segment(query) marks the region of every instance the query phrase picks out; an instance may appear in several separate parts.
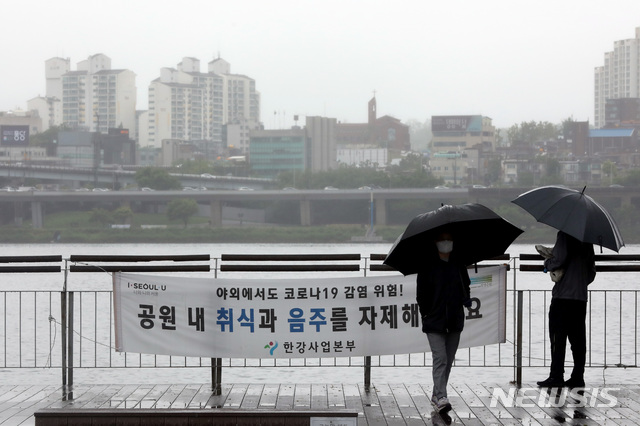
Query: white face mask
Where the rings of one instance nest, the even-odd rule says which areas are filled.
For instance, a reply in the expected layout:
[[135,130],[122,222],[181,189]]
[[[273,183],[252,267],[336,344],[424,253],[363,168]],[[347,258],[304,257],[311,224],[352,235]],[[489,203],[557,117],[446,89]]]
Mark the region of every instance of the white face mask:
[[439,252],[442,253],[446,254],[451,252],[453,248],[453,241],[449,240],[442,240],[444,241],[440,241],[436,242],[436,245]]

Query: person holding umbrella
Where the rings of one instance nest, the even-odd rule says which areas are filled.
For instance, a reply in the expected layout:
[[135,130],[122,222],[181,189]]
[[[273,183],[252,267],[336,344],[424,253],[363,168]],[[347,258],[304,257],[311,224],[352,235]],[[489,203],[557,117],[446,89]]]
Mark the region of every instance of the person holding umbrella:
[[[556,241],[550,257],[544,261],[545,272],[562,269],[564,272],[561,279],[553,285],[552,297],[548,315],[549,319],[549,334],[551,350],[551,357],[550,374],[547,379],[537,382],[538,386],[545,387],[565,387],[573,388],[585,386],[584,376],[586,357],[586,311],[588,296],[587,286],[595,279],[596,271],[593,244],[589,243],[584,243],[562,231],[558,231]],[[569,380],[564,381],[564,365],[567,339],[569,340],[573,357],[573,369]]]
[[[544,261],[545,272],[563,270],[562,277],[554,284],[549,312],[549,334],[551,345],[551,357],[550,374],[548,378],[536,383],[542,387],[584,387],[584,370],[586,358],[586,309],[588,297],[588,286],[595,278],[596,273],[595,266],[594,244],[611,249],[617,252],[625,244],[615,221],[605,208],[585,193],[586,186],[580,191],[570,188],[554,186],[543,186],[523,193],[511,201],[529,213],[539,222],[546,224],[558,230],[556,241],[550,257]],[[570,342],[574,363],[573,371],[569,380],[564,381],[564,364],[567,338]]]
[[457,259],[453,250],[454,246],[454,239],[451,233],[446,230],[437,235],[432,247],[437,250],[437,261],[428,263],[417,275],[417,301],[422,320],[422,330],[427,336],[432,353],[433,364],[432,369],[433,387],[432,402],[438,412],[445,413],[452,409],[447,394],[447,384],[464,325],[465,317],[463,306],[471,307],[470,290],[470,280],[466,266]]
[[405,275],[417,274],[417,286],[416,299],[422,319],[422,331],[426,333],[433,359],[432,375],[434,384],[432,402],[438,412],[444,414],[452,408],[447,396],[448,380],[465,321],[464,306],[470,307],[472,303],[470,296],[470,280],[467,267],[483,260],[502,255],[510,245],[523,231],[483,205],[475,203],[457,205],[443,205],[437,209],[420,214],[413,218],[404,231],[396,240],[383,262]]

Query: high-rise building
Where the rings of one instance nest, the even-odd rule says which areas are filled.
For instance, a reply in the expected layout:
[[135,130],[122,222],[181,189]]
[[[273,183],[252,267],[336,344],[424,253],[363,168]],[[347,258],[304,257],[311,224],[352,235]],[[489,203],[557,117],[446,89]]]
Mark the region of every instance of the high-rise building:
[[63,58],[55,57],[45,61],[46,94],[46,97],[53,98],[62,99],[63,90],[62,83],[62,76],[71,71],[70,62],[69,58]]
[[46,90],[46,99],[53,103],[61,101],[61,115],[56,113],[58,106],[54,105],[46,106],[51,111],[47,117],[53,117],[53,125],[60,125],[64,124],[79,130],[107,132],[109,128],[123,127],[130,130],[132,138],[136,138],[136,98],[135,73],[129,70],[111,70],[111,58],[103,54],[96,54],[78,63],[75,71],[70,69],[70,59],[52,58],[45,62]]
[[200,60],[186,57],[175,68],[162,68],[160,76],[151,83],[149,89],[149,145],[159,147],[165,139],[190,141],[198,144],[211,155],[217,155],[222,146],[223,136],[223,125],[230,123],[246,123],[250,128],[260,121],[260,95],[256,88],[254,80],[244,75],[231,74],[229,63],[219,58],[208,63],[208,71],[204,73],[200,72]]
[[594,124],[597,129],[606,125],[606,115],[605,106],[608,99],[634,98],[640,97],[640,27],[636,27],[635,38],[631,39],[621,40],[614,42],[614,50],[604,54],[604,65],[595,68],[594,75]]

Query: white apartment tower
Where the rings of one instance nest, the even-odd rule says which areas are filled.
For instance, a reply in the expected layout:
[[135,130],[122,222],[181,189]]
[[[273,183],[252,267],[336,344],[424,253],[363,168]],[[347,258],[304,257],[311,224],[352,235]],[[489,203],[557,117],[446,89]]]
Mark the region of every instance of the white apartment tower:
[[174,68],[162,68],[159,77],[149,85],[149,146],[161,147],[162,140],[200,141],[218,147],[222,141],[222,129],[224,124],[242,122],[258,123],[260,118],[260,94],[256,90],[254,80],[244,75],[231,74],[229,63],[219,58],[209,62],[207,73],[200,72],[200,61],[195,58],[186,57]]
[[129,129],[132,139],[136,134],[136,98],[135,73],[129,70],[111,70],[111,58],[101,54],[96,54],[78,63],[76,71],[70,70],[70,59],[52,58],[45,62],[47,99],[59,99],[61,103],[61,117],[55,119],[55,125],[65,124],[75,128],[106,133],[109,128],[121,127]]
[[62,96],[63,92],[62,83],[62,76],[70,71],[70,59],[55,57],[45,61],[46,92],[44,96],[38,96],[27,101],[28,111],[36,111],[42,120],[42,132],[53,126],[62,124]]
[[55,57],[45,61],[46,92],[46,98],[56,98],[61,100],[63,91],[62,86],[62,76],[70,71],[71,71],[70,64],[70,59]]
[[604,66],[596,67],[594,74],[594,124],[597,129],[605,125],[605,106],[607,99],[632,98],[640,98],[640,26],[635,29],[635,38],[614,42],[614,50],[604,54]]

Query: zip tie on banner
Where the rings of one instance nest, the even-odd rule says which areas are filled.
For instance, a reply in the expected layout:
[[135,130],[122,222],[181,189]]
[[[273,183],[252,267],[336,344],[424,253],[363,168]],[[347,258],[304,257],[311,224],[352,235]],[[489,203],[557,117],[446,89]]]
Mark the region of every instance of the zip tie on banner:
[[[115,350],[115,347],[111,346],[112,345],[102,343],[98,341],[81,335],[78,331],[74,330],[74,334],[81,338],[83,340],[103,346]],[[55,318],[50,315],[49,317],[49,321],[59,325],[62,327],[62,324],[55,319]]]
[[53,317],[50,313],[48,318],[49,322],[54,324],[54,335],[53,340],[50,346],[48,355],[47,360],[45,363],[45,368],[51,368],[52,366],[52,356],[53,348],[54,348],[57,336],[57,330],[56,323],[57,323],[54,317]]

